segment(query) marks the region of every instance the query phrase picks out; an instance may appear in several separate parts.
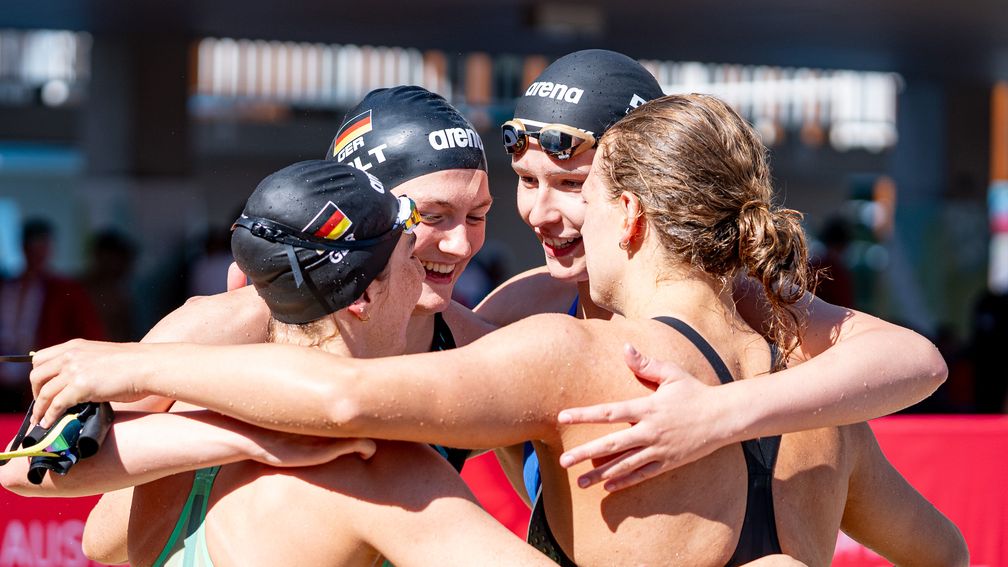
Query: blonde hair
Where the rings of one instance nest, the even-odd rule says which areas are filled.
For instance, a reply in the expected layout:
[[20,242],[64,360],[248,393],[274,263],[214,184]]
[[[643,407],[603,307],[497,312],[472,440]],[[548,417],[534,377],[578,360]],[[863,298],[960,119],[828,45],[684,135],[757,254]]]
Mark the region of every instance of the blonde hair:
[[771,312],[767,334],[784,352],[774,370],[781,368],[785,359],[799,345],[807,314],[796,305],[812,282],[800,212],[774,205],[766,149],[750,125],[725,103],[710,95],[668,95],[640,106],[610,128],[600,141],[601,165],[612,199],[625,190],[640,198],[646,217],[667,253],[718,279],[727,287],[742,272],[762,283]]

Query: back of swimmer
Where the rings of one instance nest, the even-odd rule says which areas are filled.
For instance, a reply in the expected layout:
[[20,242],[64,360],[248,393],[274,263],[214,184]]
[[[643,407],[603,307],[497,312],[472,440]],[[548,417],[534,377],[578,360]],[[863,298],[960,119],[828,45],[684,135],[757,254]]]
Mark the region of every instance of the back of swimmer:
[[[170,477],[135,488],[129,531],[130,561],[135,564],[196,565],[298,564],[371,565],[385,556],[398,566],[440,564],[481,564],[549,565],[545,558],[511,534],[481,510],[450,465],[429,447],[408,443],[382,442],[372,459],[345,458],[315,467],[279,469],[248,461]],[[378,179],[363,171],[329,161],[299,162],[266,177],[251,196],[231,237],[235,258],[271,311],[271,342],[313,346],[332,354],[369,357],[401,353],[405,346],[405,326],[420,293],[423,270],[414,255],[412,229],[419,217],[410,198],[392,196]]]

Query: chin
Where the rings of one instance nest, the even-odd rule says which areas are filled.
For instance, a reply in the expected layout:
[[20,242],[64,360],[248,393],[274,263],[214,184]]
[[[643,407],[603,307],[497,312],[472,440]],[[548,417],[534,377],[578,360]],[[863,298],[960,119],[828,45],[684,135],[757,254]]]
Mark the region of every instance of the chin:
[[555,259],[547,257],[546,261],[546,265],[551,277],[557,280],[566,282],[575,283],[588,280],[588,274],[587,269],[583,260],[575,263],[574,265],[564,266]]
[[448,308],[451,302],[451,288],[446,289],[446,294],[442,294],[425,284],[420,297],[413,312],[414,315],[430,315],[438,312],[442,312]]

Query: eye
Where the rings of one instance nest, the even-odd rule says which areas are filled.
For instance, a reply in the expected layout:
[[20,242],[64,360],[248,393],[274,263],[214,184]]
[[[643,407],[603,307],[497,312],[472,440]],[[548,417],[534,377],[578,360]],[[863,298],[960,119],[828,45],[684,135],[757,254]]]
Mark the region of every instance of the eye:
[[436,214],[421,214],[422,219],[424,223],[429,224],[434,224],[442,220],[442,215]]
[[486,218],[486,214],[482,215],[471,215],[467,216],[467,222],[471,224],[479,224],[485,222]]
[[527,186],[535,186],[537,181],[535,177],[529,176],[519,176],[520,184]]
[[565,188],[572,189],[580,189],[584,186],[584,181],[575,179],[566,179],[561,182],[561,186]]

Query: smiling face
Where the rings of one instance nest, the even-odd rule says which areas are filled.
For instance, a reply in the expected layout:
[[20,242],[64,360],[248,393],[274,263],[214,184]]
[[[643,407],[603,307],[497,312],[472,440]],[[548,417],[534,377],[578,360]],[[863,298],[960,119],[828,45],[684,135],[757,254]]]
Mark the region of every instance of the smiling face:
[[405,350],[407,324],[423,288],[424,270],[415,254],[415,245],[417,241],[415,234],[404,234],[396,246],[383,273],[369,285],[368,290],[372,303],[369,313],[368,331],[376,336],[367,342],[373,356],[401,354]]
[[533,230],[540,241],[551,277],[568,281],[584,281],[587,277],[584,247],[581,235],[585,212],[585,204],[581,193],[583,184],[588,176],[595,150],[589,150],[567,161],[554,160],[541,150],[533,138],[528,149],[519,157],[512,160],[512,168],[518,176],[517,203],[521,217]]
[[627,253],[620,248],[620,243],[625,236],[626,216],[619,206],[618,200],[612,198],[602,166],[603,151],[596,151],[591,172],[583,185],[582,194],[585,204],[585,213],[581,230],[584,243],[586,271],[590,276],[590,294],[594,303],[609,310],[618,312],[618,291],[624,274],[623,269],[627,260]]
[[413,230],[417,240],[414,254],[420,261],[425,272],[421,294],[414,311],[419,314],[443,311],[450,303],[453,286],[470,260],[482,246],[485,238],[485,220],[492,202],[486,172],[479,170],[447,170],[429,174],[404,182],[392,191],[397,195],[409,195],[415,202],[424,221]]

